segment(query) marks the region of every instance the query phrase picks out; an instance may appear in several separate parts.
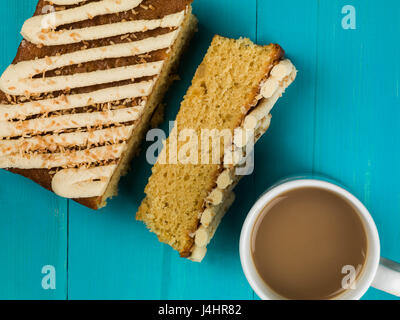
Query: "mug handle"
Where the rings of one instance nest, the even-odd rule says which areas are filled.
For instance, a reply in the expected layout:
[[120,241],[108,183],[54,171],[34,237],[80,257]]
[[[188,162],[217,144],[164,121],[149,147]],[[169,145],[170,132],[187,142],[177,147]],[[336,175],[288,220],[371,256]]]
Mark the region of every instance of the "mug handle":
[[400,297],[400,264],[391,260],[385,258],[381,258],[379,266],[375,277],[373,281],[372,286],[373,287],[380,290]]

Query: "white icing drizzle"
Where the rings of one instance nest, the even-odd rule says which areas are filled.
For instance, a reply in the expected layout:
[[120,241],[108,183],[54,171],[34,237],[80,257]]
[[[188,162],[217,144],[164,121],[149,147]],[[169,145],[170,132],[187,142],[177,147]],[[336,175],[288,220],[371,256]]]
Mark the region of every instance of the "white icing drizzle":
[[56,98],[30,102],[14,105],[8,105],[0,104],[0,121],[16,119],[23,119],[28,116],[37,115],[42,113],[46,113],[69,109],[89,106],[95,104],[101,104],[113,101],[146,96],[150,94],[155,82],[153,79],[149,81],[136,83],[118,87],[113,87],[88,93],[72,95],[67,96],[63,95]]
[[[97,197],[104,193],[137,123],[143,113],[147,100],[143,98],[138,106],[118,108],[114,110],[47,116],[51,112],[56,112],[95,105],[146,97],[150,95],[164,64],[164,60],[91,72],[45,77],[44,73],[66,67],[104,59],[129,57],[144,54],[158,50],[171,48],[178,36],[187,10],[171,14],[157,19],[147,20],[122,21],[115,23],[68,30],[62,26],[91,19],[98,16],[118,13],[134,9],[141,4],[143,0],[105,0],[84,4],[82,0],[52,0],[53,5],[81,5],[77,7],[33,17],[26,21],[21,31],[24,38],[34,44],[47,46],[64,45],[163,28],[177,28],[164,34],[139,40],[93,48],[27,61],[22,61],[7,68],[0,79],[0,89],[7,94],[13,96],[29,96],[103,84],[146,77],[155,77],[151,80],[74,95],[63,94],[55,98],[48,98],[16,104],[0,104],[0,168],[41,169],[63,168],[53,177],[52,188],[55,193],[68,198]],[[109,160],[117,161],[110,165],[86,169],[87,164]],[[83,150],[71,150],[67,148],[76,146],[87,148]],[[69,133],[62,131],[80,128],[85,129]],[[107,128],[102,127],[114,124],[124,125]],[[32,119],[26,119],[32,116],[38,116]],[[134,123],[124,126],[128,122]]]
[[83,132],[74,132],[48,135],[44,136],[37,136],[30,138],[22,138],[11,140],[0,140],[0,156],[2,156],[15,153],[15,150],[23,150],[26,152],[31,152],[41,150],[48,150],[52,151],[58,147],[66,148],[67,147],[81,146],[94,145],[108,143],[116,143],[127,140],[131,136],[132,132],[135,127],[133,124],[129,126],[108,128],[100,130]]
[[5,168],[36,169],[44,168],[49,169],[59,167],[70,167],[84,163],[91,163],[101,161],[119,159],[126,146],[126,143],[121,143],[108,146],[97,147],[79,151],[72,151],[68,152],[47,154],[48,153],[38,154],[14,154],[0,157],[0,167]]
[[185,12],[183,11],[175,14],[168,15],[160,19],[148,20],[138,20],[102,25],[78,29],[42,32],[28,34],[23,33],[24,37],[31,42],[36,44],[51,45],[62,45],[76,43],[82,41],[94,40],[111,37],[123,34],[142,32],[159,28],[171,28],[178,27],[181,23],[183,21]]
[[104,166],[86,169],[87,168],[69,169],[60,170],[53,178],[52,183],[52,188],[54,192],[63,197],[70,198],[86,198],[93,197],[104,194],[112,175],[117,167],[116,165],[111,165],[107,166]]
[[[20,83],[28,80],[34,76],[44,72],[67,66],[93,61],[101,60],[109,58],[118,58],[125,57],[147,53],[152,51],[169,47],[173,44],[178,34],[178,30],[155,37],[147,38],[143,40],[127,43],[117,44],[108,46],[82,50],[58,56],[49,57],[41,59],[20,62],[7,68],[0,79],[0,89],[6,93],[13,95],[23,95],[27,93],[25,89],[21,90]],[[31,88],[28,93],[39,93],[46,92],[40,88]],[[73,87],[77,84],[64,82],[64,88]],[[97,75],[102,71],[96,71],[92,74]]]
[[22,136],[29,133],[34,134],[45,132],[50,132],[69,129],[75,129],[90,126],[90,127],[97,126],[134,121],[139,119],[143,110],[142,106],[137,106],[128,108],[89,113],[70,114],[46,118],[40,118],[17,122],[0,122],[0,137],[10,137]]
[[[51,30],[44,30],[43,21],[46,21],[50,29],[55,29],[60,26],[74,23],[90,19],[97,16],[122,12],[136,8],[143,0],[101,0],[103,1],[89,3],[78,7],[43,15],[34,16],[26,21],[23,26],[21,32],[24,38],[33,43],[37,44],[41,44],[41,41],[36,41],[36,39],[42,40],[41,37],[46,32],[51,32]],[[49,41],[50,43],[45,45],[52,45],[56,42]]]
[[164,63],[163,61],[127,66],[106,70],[102,70],[86,73],[80,73],[72,75],[60,76],[44,78],[26,79],[19,82],[18,90],[21,92],[29,92],[33,94],[47,92],[51,92],[63,90],[65,89],[65,83],[69,84],[70,89],[120,81],[156,75],[159,74]]

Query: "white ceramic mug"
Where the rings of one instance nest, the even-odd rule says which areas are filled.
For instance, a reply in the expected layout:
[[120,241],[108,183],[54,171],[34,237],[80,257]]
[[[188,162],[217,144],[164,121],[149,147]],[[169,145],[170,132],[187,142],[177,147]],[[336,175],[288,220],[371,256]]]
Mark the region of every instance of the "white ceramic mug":
[[284,181],[274,186],[261,196],[251,209],[245,221],[241,232],[240,241],[240,255],[242,267],[246,277],[251,286],[258,296],[265,300],[269,300],[286,299],[278,295],[268,287],[259,275],[254,264],[251,252],[251,239],[254,225],[264,207],[272,200],[284,193],[294,189],[308,187],[315,187],[331,191],[346,199],[356,208],[363,223],[367,235],[368,247],[368,251],[365,265],[361,273],[357,278],[354,289],[348,289],[335,298],[341,300],[353,300],[360,299],[365,293],[371,285],[376,288],[394,295],[400,296],[400,264],[380,257],[380,244],[378,232],[375,224],[370,214],[366,208],[356,197],[346,190],[333,183],[327,181],[314,179],[293,179],[295,180]]

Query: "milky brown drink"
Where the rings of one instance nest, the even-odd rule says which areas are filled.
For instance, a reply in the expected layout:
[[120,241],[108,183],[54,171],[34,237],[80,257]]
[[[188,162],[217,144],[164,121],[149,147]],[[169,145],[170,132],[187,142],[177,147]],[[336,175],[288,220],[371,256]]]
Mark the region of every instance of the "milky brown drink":
[[363,224],[357,212],[349,202],[332,192],[318,188],[306,187],[292,190],[285,193],[272,200],[261,212],[252,232],[252,257],[257,270],[266,285],[282,297],[290,299],[332,299],[348,289],[352,279],[356,279],[361,272],[366,260],[367,248],[367,239]]

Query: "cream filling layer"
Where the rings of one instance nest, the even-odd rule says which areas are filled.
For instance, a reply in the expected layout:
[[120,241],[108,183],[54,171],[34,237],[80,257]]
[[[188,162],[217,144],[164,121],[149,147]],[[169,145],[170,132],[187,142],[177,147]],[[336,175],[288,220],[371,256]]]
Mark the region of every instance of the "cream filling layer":
[[[62,67],[93,61],[101,60],[109,58],[118,58],[125,57],[147,53],[153,51],[170,47],[175,42],[179,29],[163,35],[129,43],[118,44],[102,47],[78,51],[58,56],[49,57],[41,59],[20,62],[7,68],[0,79],[0,89],[4,92],[13,95],[28,95],[32,93],[39,93],[48,92],[46,89],[31,87],[27,90],[25,86],[20,86],[25,82],[29,82],[36,79],[30,79],[35,75]],[[64,89],[79,86],[79,73],[67,79],[62,77],[55,77],[60,79],[57,86]],[[102,71],[94,71],[91,76],[95,77],[104,72]],[[110,72],[116,72],[116,70],[111,69]],[[118,79],[118,74],[113,77]]]
[[[206,247],[212,238],[223,216],[233,202],[230,198],[234,187],[241,177],[235,175],[235,169],[243,163],[247,155],[246,150],[248,139],[253,138],[256,142],[269,128],[271,117],[270,112],[277,100],[281,97],[285,90],[295,79],[297,71],[289,59],[281,61],[273,67],[267,80],[260,85],[260,95],[256,106],[245,118],[241,126],[235,130],[235,134],[233,147],[233,162],[224,163],[225,168],[217,179],[217,187],[212,190],[206,201],[206,208],[200,215],[200,225],[194,236],[194,244],[191,255],[189,259],[196,262],[201,262],[207,251]],[[243,134],[247,130],[253,130],[254,133],[250,135]],[[227,208],[223,211],[221,208]],[[237,138],[236,133],[239,133]]]
[[[25,39],[33,43],[38,44],[42,43],[41,41],[37,41],[37,39],[42,40],[43,34],[50,31],[47,29],[55,29],[60,26],[74,23],[90,19],[97,16],[122,12],[136,8],[144,0],[101,0],[103,1],[89,3],[78,7],[57,12],[53,12],[42,15],[35,16],[27,20],[22,27],[21,33]],[[75,4],[80,3],[80,1],[72,3]]]
[[189,259],[195,262],[201,262],[206,254],[207,250],[207,246],[211,240],[215,233],[221,220],[235,200],[235,196],[233,192],[230,192],[227,196],[224,204],[217,207],[214,207],[210,214],[210,217],[212,214],[212,219],[207,226],[201,225],[195,234],[196,243]]

